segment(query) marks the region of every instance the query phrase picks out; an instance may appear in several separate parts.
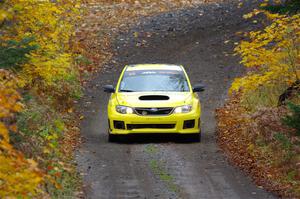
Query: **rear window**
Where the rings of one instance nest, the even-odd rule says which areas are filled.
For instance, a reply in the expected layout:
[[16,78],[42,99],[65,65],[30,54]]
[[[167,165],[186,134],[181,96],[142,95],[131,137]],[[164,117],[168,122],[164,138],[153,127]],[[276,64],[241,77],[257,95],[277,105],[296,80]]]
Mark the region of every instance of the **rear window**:
[[185,75],[183,71],[179,70],[137,70],[135,71],[125,71],[119,87],[119,92],[153,92],[157,91],[176,92],[189,92],[189,88],[187,80]]

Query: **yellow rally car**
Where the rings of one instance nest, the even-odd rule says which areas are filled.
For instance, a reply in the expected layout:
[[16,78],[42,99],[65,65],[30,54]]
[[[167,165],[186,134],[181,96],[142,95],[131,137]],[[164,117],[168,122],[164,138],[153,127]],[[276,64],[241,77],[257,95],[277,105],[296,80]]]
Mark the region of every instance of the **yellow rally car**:
[[156,64],[139,64],[135,65],[128,65],[123,69],[115,89],[112,85],[104,85],[104,91],[111,94],[108,105],[109,141],[116,141],[117,136],[130,134],[143,133],[168,133],[181,134],[187,136],[195,141],[200,141],[201,136],[200,125],[200,120],[201,110],[199,98],[196,92],[204,91],[204,87],[200,84],[196,85],[192,88],[190,81],[183,67],[178,65]]

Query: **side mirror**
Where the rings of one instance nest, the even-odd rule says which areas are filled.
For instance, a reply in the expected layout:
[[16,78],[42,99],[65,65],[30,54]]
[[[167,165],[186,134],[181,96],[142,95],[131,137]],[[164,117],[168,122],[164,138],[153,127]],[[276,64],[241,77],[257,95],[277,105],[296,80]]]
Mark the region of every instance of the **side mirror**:
[[115,87],[114,89],[113,85],[105,85],[104,87],[103,85],[104,92],[109,93],[114,93],[115,91]]
[[203,92],[205,90],[205,86],[202,84],[196,84],[193,88],[193,92]]

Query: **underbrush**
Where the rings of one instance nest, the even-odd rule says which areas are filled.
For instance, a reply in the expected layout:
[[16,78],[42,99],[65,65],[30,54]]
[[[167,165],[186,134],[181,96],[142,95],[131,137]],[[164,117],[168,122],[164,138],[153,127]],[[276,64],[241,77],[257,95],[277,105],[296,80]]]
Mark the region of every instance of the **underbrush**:
[[[0,2],[0,24],[1,28],[0,45],[0,160],[5,160],[5,164],[0,164],[0,198],[73,198],[78,196],[80,180],[73,158],[73,152],[79,141],[79,117],[74,110],[74,104],[82,95],[81,90],[92,74],[96,72],[109,61],[112,55],[111,41],[118,31],[126,29],[137,21],[138,17],[145,16],[183,7],[191,6],[195,3],[204,3],[200,0],[192,1],[181,0],[177,1],[146,1],[118,0],[114,1],[102,0],[84,0],[43,1],[5,0]],[[13,171],[10,162],[16,163]],[[138,33],[134,34],[138,37]]]
[[247,72],[244,76],[235,79],[231,86],[229,94],[229,99],[223,107],[217,110],[218,128],[218,142],[221,147],[230,158],[233,163],[249,173],[258,185],[262,186],[268,190],[276,193],[280,196],[290,198],[300,198],[300,93],[300,66],[299,64],[300,40],[299,36],[300,32],[300,14],[297,14],[299,7],[299,1],[283,1],[277,5],[265,3],[261,5],[263,9],[256,9],[243,16],[247,19],[259,16],[256,21],[261,19],[261,23],[266,25],[263,29],[245,33],[246,39],[242,40],[239,45],[235,48],[235,52],[241,56],[241,63],[247,68]]
[[[292,125],[288,126],[283,123],[283,119],[288,115],[292,115],[293,112],[285,106],[277,107],[261,108],[251,114],[241,105],[239,96],[233,96],[226,104],[223,108],[217,110],[218,128],[218,142],[221,147],[230,158],[233,163],[251,174],[257,184],[266,188],[267,190],[275,192],[281,196],[290,197],[300,197],[300,147],[300,137],[296,132]],[[299,120],[292,122],[294,124],[298,124]],[[299,110],[295,114],[299,115]]]
[[[272,84],[261,86],[252,91],[254,92],[245,93],[243,98],[241,100],[241,104],[246,108],[248,112],[254,112],[262,108],[267,107],[274,107],[274,108],[278,106],[280,102],[279,100],[279,96],[284,93],[289,86],[289,84],[288,83],[280,82],[275,83],[277,84]],[[292,94],[294,95],[290,100],[290,102],[298,104],[300,103],[300,95]]]
[[300,1],[298,0],[290,0],[285,3],[281,4],[269,5],[263,7],[263,9],[264,9],[273,13],[277,13],[284,14],[288,13],[293,14],[300,12]]
[[[58,198],[73,197],[78,189],[79,181],[80,183],[79,177],[73,162],[73,157],[69,155],[78,143],[79,135],[79,131],[75,123],[78,119],[73,115],[67,107],[64,107],[64,111],[57,109],[58,107],[62,108],[65,104],[61,102],[59,105],[53,105],[58,102],[52,102],[58,98],[48,97],[42,97],[35,93],[29,92],[24,94],[23,103],[26,105],[25,108],[21,113],[17,115],[17,125],[19,130],[17,133],[11,134],[11,142],[18,150],[23,152],[26,158],[34,158],[38,163],[40,168],[42,168],[47,176],[45,182],[45,190],[52,198]],[[70,99],[64,101],[66,102],[70,101]]]
[[244,94],[244,96],[241,100],[242,105],[250,112],[254,112],[261,108],[266,107],[277,107],[278,103],[278,96],[279,96],[285,91],[288,86],[288,85],[283,83],[281,84],[275,84],[277,85],[272,84],[263,86],[256,88],[256,90],[255,91]]
[[81,0],[47,1],[0,0],[0,24],[1,28],[0,43],[0,153],[0,198],[72,198],[76,196],[80,181],[73,158],[73,152],[79,141],[78,116],[73,112],[74,101],[81,97],[81,87],[79,67],[80,63],[76,62],[75,57],[79,55],[71,48],[77,43],[73,40],[75,29],[75,24],[80,18],[81,13],[80,8]]

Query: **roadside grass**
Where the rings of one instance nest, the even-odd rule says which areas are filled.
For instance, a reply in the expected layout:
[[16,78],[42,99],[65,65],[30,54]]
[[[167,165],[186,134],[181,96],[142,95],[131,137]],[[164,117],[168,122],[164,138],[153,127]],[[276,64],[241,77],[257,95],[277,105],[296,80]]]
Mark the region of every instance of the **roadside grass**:
[[234,80],[231,86],[229,99],[222,108],[217,110],[218,143],[230,158],[232,162],[250,174],[257,184],[270,191],[277,193],[280,197],[293,198],[300,198],[300,110],[299,49],[299,28],[300,16],[299,12],[300,0],[289,0],[287,1],[265,1],[260,7],[245,15],[244,18],[253,20],[253,16],[265,16],[260,23],[264,27],[245,33],[245,37],[234,50],[241,58],[241,63],[249,70],[244,76]]
[[[78,117],[75,113],[74,102],[79,100],[83,95],[82,90],[93,74],[100,70],[102,66],[109,62],[112,56],[112,49],[111,42],[120,30],[125,30],[142,16],[147,16],[184,7],[193,6],[204,2],[202,0],[190,1],[181,0],[163,1],[156,0],[152,1],[145,0],[137,1],[127,0],[121,1],[95,0],[77,1],[44,1],[40,3],[32,1],[0,1],[1,22],[8,21],[2,24],[5,28],[3,40],[9,38],[0,49],[1,68],[10,69],[18,76],[22,76],[20,92],[23,97],[24,110],[20,113],[16,114],[17,132],[10,132],[11,143],[28,158],[34,160],[45,174],[45,182],[41,186],[41,191],[45,191],[51,198],[68,198],[77,197],[73,194],[79,190],[80,180],[73,161],[72,154],[79,142],[79,124]],[[171,181],[167,174],[160,172],[162,180]],[[148,148],[149,153],[156,153],[155,149]],[[14,9],[20,9],[23,11],[15,13]],[[50,26],[42,26],[46,22]],[[35,37],[26,37],[31,34]],[[83,18],[78,17],[83,14]]]
[[276,192],[280,197],[296,198],[300,197],[300,175],[299,168],[300,156],[299,152],[300,146],[300,139],[296,134],[294,129],[283,124],[283,118],[287,115],[293,114],[286,106],[276,107],[265,107],[259,108],[250,114],[247,110],[240,102],[237,96],[230,98],[223,108],[217,110],[218,128],[218,144],[226,153],[234,164],[249,172],[258,185],[263,187],[270,191]]
[[80,191],[78,189],[81,185],[81,176],[79,176],[76,172],[76,168],[72,168],[72,170],[68,171],[63,171],[61,176],[60,177],[57,181],[60,187],[58,188],[55,187],[50,184],[47,187],[47,191],[52,194],[51,195],[52,198],[61,199],[73,199],[77,194],[78,193],[79,195]]
[[65,146],[66,140],[70,138],[71,129],[70,125],[77,120],[75,116],[68,112],[62,112],[53,108],[59,106],[53,106],[53,102],[52,97],[42,98],[34,93],[24,93],[23,104],[26,104],[24,111],[17,115],[17,124],[19,131],[18,133],[11,134],[11,140],[15,147],[24,153],[27,158],[35,158],[45,173],[48,177],[45,180],[45,189],[51,198],[73,198],[75,193],[79,191],[81,181],[73,161],[73,157],[70,155],[79,141],[79,131],[76,132],[77,137],[73,137],[71,141]]
[[[279,96],[285,91],[288,86],[286,83],[278,83],[274,84],[270,84],[261,86],[252,92],[246,93],[242,99],[241,98],[241,103],[248,111],[253,113],[254,112],[264,107],[277,107],[278,105],[278,96]],[[295,101],[298,99],[294,99]]]
[[75,147],[79,141],[78,117],[74,113],[74,102],[82,96],[79,67],[73,59],[80,53],[73,47],[79,44],[73,40],[76,23],[80,20],[81,10],[81,0],[51,1],[31,1],[16,0],[12,1],[0,1],[0,20],[1,26],[0,43],[0,135],[0,159],[5,161],[0,162],[0,198],[16,198],[20,195],[24,198],[63,198],[67,197],[74,198],[80,183],[72,155]]
[[[253,113],[261,109],[266,107],[269,108],[274,108],[278,107],[279,101],[279,97],[286,89],[290,85],[283,83],[279,84],[273,84],[259,87],[258,89],[254,90],[252,91],[254,92],[244,94],[244,96],[241,100],[241,105],[246,108],[248,112]],[[290,99],[289,100],[290,102],[296,104],[300,104],[300,95],[294,94],[294,96]]]

